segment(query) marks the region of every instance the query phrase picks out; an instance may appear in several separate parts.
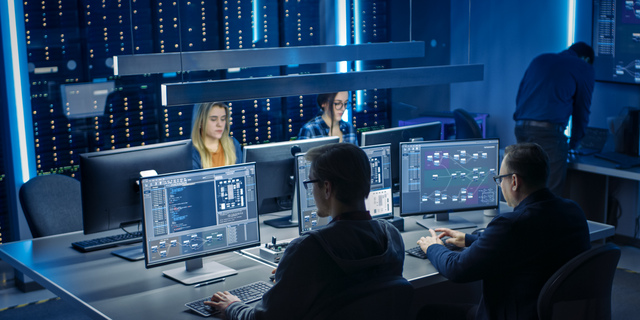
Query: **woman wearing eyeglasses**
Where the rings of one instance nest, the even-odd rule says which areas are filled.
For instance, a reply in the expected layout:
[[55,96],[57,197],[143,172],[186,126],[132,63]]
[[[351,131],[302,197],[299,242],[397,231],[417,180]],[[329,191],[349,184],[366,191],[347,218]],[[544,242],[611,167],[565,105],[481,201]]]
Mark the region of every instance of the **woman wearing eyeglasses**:
[[345,142],[358,145],[357,136],[355,129],[351,123],[342,120],[343,115],[351,105],[348,91],[343,92],[323,94],[318,95],[317,100],[318,105],[324,112],[312,119],[303,126],[299,132],[298,139],[305,139],[332,136],[338,136],[341,142]]

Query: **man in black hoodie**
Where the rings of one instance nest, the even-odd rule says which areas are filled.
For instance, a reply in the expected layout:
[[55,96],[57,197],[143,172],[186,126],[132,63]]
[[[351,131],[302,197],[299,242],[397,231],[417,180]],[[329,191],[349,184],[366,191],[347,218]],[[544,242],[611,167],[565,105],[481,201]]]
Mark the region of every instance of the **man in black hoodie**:
[[373,220],[365,207],[365,198],[369,195],[371,174],[370,163],[364,151],[352,144],[338,143],[313,148],[307,152],[306,157],[311,163],[308,180],[303,181],[306,188],[312,188],[319,217],[331,216],[331,222],[324,228],[310,232],[292,241],[288,246],[279,264],[275,275],[276,283],[263,297],[262,301],[253,307],[240,302],[238,298],[226,292],[217,292],[207,304],[221,311],[227,319],[303,319],[316,304],[338,294],[350,286],[378,277],[401,276],[404,262],[404,245],[401,235],[395,227],[385,220]]

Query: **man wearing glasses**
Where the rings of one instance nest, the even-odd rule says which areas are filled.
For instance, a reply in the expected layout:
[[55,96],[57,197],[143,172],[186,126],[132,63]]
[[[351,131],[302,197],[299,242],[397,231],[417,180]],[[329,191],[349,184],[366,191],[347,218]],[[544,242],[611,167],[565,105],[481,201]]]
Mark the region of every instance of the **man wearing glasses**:
[[[310,149],[305,156],[311,163],[308,180],[304,180],[304,187],[312,188],[318,216],[333,218],[325,228],[311,231],[290,242],[282,257],[275,274],[275,284],[255,307],[248,306],[227,292],[217,292],[207,304],[221,311],[227,319],[304,319],[308,317],[308,313],[324,301],[333,301],[334,297],[348,288],[373,279],[393,276],[402,277],[404,258],[404,243],[399,231],[390,223],[382,219],[373,220],[365,206],[365,198],[369,195],[371,175],[370,162],[365,152],[358,147],[347,143],[334,143]],[[393,319],[405,319],[399,315]],[[390,306],[370,306],[377,308]]]
[[343,92],[322,94],[318,95],[317,100],[318,105],[324,112],[312,119],[303,126],[299,132],[298,139],[305,139],[332,136],[338,136],[341,142],[345,142],[358,145],[356,130],[351,123],[342,120],[343,114],[350,108],[351,104],[348,91]]
[[[483,294],[474,319],[538,319],[536,305],[539,292],[551,275],[573,257],[590,248],[589,232],[585,216],[580,207],[572,201],[555,196],[546,186],[549,171],[548,156],[540,146],[534,143],[522,143],[507,147],[498,176],[494,177],[508,205],[514,208],[513,212],[504,212],[495,217],[481,234],[475,235],[443,228],[429,230],[431,236],[421,238],[418,243],[436,269],[445,277],[455,282],[468,282],[482,280]],[[437,306],[427,306],[421,314],[432,319],[438,319],[438,313],[443,311]],[[452,237],[446,241],[467,249],[458,252],[445,249],[440,239],[445,236]],[[449,306],[462,314],[475,311],[471,306]]]

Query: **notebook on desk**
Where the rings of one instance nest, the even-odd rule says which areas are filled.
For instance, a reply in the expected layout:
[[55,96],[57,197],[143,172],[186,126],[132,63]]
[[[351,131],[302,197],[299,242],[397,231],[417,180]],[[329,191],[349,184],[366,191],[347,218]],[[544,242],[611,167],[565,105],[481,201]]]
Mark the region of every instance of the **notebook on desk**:
[[596,154],[601,152],[609,136],[609,132],[608,129],[589,127],[586,130],[585,136],[580,142],[577,148],[573,150],[574,154],[583,155],[591,155]]

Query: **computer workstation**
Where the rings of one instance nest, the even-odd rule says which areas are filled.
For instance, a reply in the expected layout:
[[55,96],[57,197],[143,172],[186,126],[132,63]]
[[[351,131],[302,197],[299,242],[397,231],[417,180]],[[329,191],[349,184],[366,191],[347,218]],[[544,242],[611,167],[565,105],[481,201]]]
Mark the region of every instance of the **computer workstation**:
[[[369,197],[365,201],[366,208],[373,219],[384,219],[393,218],[393,211],[391,187],[391,144],[383,144],[383,145],[360,147],[368,156],[371,167],[371,184]],[[311,162],[305,159],[305,154],[297,154],[296,161],[297,174],[299,178],[296,188],[299,194],[298,201],[299,233],[303,234],[309,231],[316,230],[325,226],[330,222],[330,217],[318,217],[313,192],[313,184],[304,185],[304,180],[308,179]]]
[[296,182],[294,157],[297,153],[304,152],[314,147],[330,143],[335,143],[339,142],[339,137],[322,137],[320,138],[288,141],[246,146],[243,149],[243,162],[256,162],[257,180],[262,181],[257,188],[258,198],[257,202],[259,215],[286,210],[290,210],[292,214],[288,217],[283,217],[265,221],[266,224],[279,228],[298,227],[298,217],[294,213],[294,196]]
[[[124,263],[116,257],[109,258],[110,253],[94,252],[80,258],[74,250],[65,251],[63,247],[68,247],[68,241],[83,239],[82,233],[64,237],[66,246],[62,245],[60,250],[52,250],[53,246],[61,246],[59,241],[48,244],[41,241],[36,241],[34,250],[39,252],[50,251],[48,255],[39,256],[33,263],[28,262],[24,267],[33,270],[39,270],[32,275],[40,282],[47,283],[51,286],[64,288],[65,293],[59,293],[63,298],[75,299],[86,308],[86,304],[96,308],[87,312],[103,311],[111,317],[129,317],[116,310],[124,307],[163,305],[154,314],[163,315],[180,313],[184,316],[184,303],[209,296],[215,291],[232,289],[250,283],[267,280],[272,268],[246,258],[236,253],[238,248],[202,254],[213,256],[204,259],[203,266],[214,261],[238,271],[236,276],[228,277],[223,281],[199,288],[185,285],[162,275],[161,268],[151,268],[147,270],[142,262]],[[422,285],[445,281],[431,266],[427,261],[409,258],[405,262],[405,277],[413,282]],[[63,268],[82,269],[76,276],[96,278],[99,284],[94,289],[89,290],[73,280],[73,275],[63,275],[59,268],[61,264]],[[416,236],[425,231],[412,221],[418,216],[413,216],[407,233],[403,234],[407,246],[415,243]],[[266,243],[265,238],[282,231],[290,237],[294,235],[291,229],[275,229],[270,226],[261,225],[259,238],[261,243]],[[459,212],[473,218],[469,220],[479,226],[485,225],[490,219],[477,212]],[[386,172],[385,153],[372,152],[369,161],[382,164],[382,172]],[[189,236],[190,232],[201,232],[193,230],[186,230],[187,244],[183,240],[182,245],[200,244],[198,238],[205,239],[204,235],[196,235],[196,240]],[[25,247],[10,246],[3,250],[3,257],[15,255]],[[120,274],[126,274],[125,279],[109,279],[101,274],[112,275],[114,271]],[[378,176],[372,169],[372,180],[388,181],[388,176]],[[54,261],[49,267],[43,265],[43,261]],[[142,181],[155,178],[150,176]],[[301,186],[299,179],[296,188]],[[186,270],[185,265],[178,269]],[[371,167],[381,167],[376,164]],[[18,257],[16,261],[24,260]]]
[[[136,261],[130,262],[114,256],[107,249],[84,253],[69,248],[69,243],[86,239],[90,236],[79,231],[65,235],[7,243],[0,247],[0,259],[7,262],[75,307],[96,319],[125,319],[160,318],[203,319],[200,315],[187,311],[186,303],[209,296],[218,291],[226,291],[259,281],[267,281],[274,267],[254,259],[249,259],[237,251],[223,252],[204,258],[204,264],[214,261],[236,270],[237,275],[227,277],[222,281],[199,287],[185,285],[163,275],[163,267],[145,269],[145,261]],[[443,283],[447,280],[435,270],[428,260],[406,257],[403,275],[418,289]],[[402,234],[406,249],[415,244],[416,239],[425,234],[425,229],[415,223],[421,216],[405,216],[405,230]],[[260,237],[263,243],[268,242],[272,235],[284,239],[293,237],[299,232],[292,228],[275,228],[260,221]],[[484,215],[480,211],[455,212],[480,227],[486,226],[492,218]],[[593,239],[603,238],[607,234],[592,234]],[[509,209],[506,204],[500,203],[502,213]],[[278,214],[267,214],[268,218]],[[92,279],[89,286],[86,279]]]
[[476,140],[455,140],[401,143],[400,147],[401,157],[400,170],[401,174],[400,193],[400,216],[424,215],[433,214],[434,218],[418,220],[418,224],[428,229],[443,228],[455,229],[472,228],[477,226],[453,213],[464,211],[489,210],[486,215],[495,216],[495,212],[499,207],[499,190],[493,178],[499,171],[499,139],[478,139]]
[[436,121],[426,123],[383,129],[379,130],[362,132],[361,139],[361,146],[368,146],[389,143],[391,147],[391,167],[393,192],[396,193],[399,191],[399,147],[401,142],[422,141],[428,141],[441,140],[441,122]]
[[[360,147],[368,156],[371,167],[371,184],[369,197],[364,202],[373,219],[388,219],[402,231],[404,222],[400,219],[393,221],[394,217],[391,186],[391,144],[383,144],[374,146]],[[305,185],[304,181],[308,179],[311,163],[305,157],[306,153],[298,153],[295,158],[296,178],[296,199],[297,204],[293,213],[297,216],[299,236],[311,231],[321,229],[330,222],[330,217],[320,217],[317,213],[317,209],[313,194],[313,184]],[[245,250],[246,254],[264,259],[269,263],[277,264],[284,253],[288,245],[294,238],[287,238],[279,240],[274,236],[272,241],[261,246],[258,253],[251,249]]]
[[203,264],[202,257],[260,245],[260,233],[257,208],[256,183],[256,171],[254,162],[229,166],[172,173],[144,178],[140,179],[143,213],[143,246],[145,254],[145,266],[149,268],[161,266],[177,262],[185,262],[185,266],[162,271],[164,275],[182,283],[188,285],[236,274],[237,271],[213,261]]
[[[84,234],[88,235],[121,228],[125,233],[76,242],[71,245],[78,250],[84,252],[102,249],[142,241],[142,233],[141,229],[142,213],[140,197],[140,187],[138,182],[142,172],[151,170],[158,174],[188,170],[192,170],[192,145],[190,140],[177,141],[120,149],[86,153],[80,155],[80,167],[83,220]],[[127,259],[138,260],[143,258],[142,246],[135,249],[118,250],[113,253]]]

